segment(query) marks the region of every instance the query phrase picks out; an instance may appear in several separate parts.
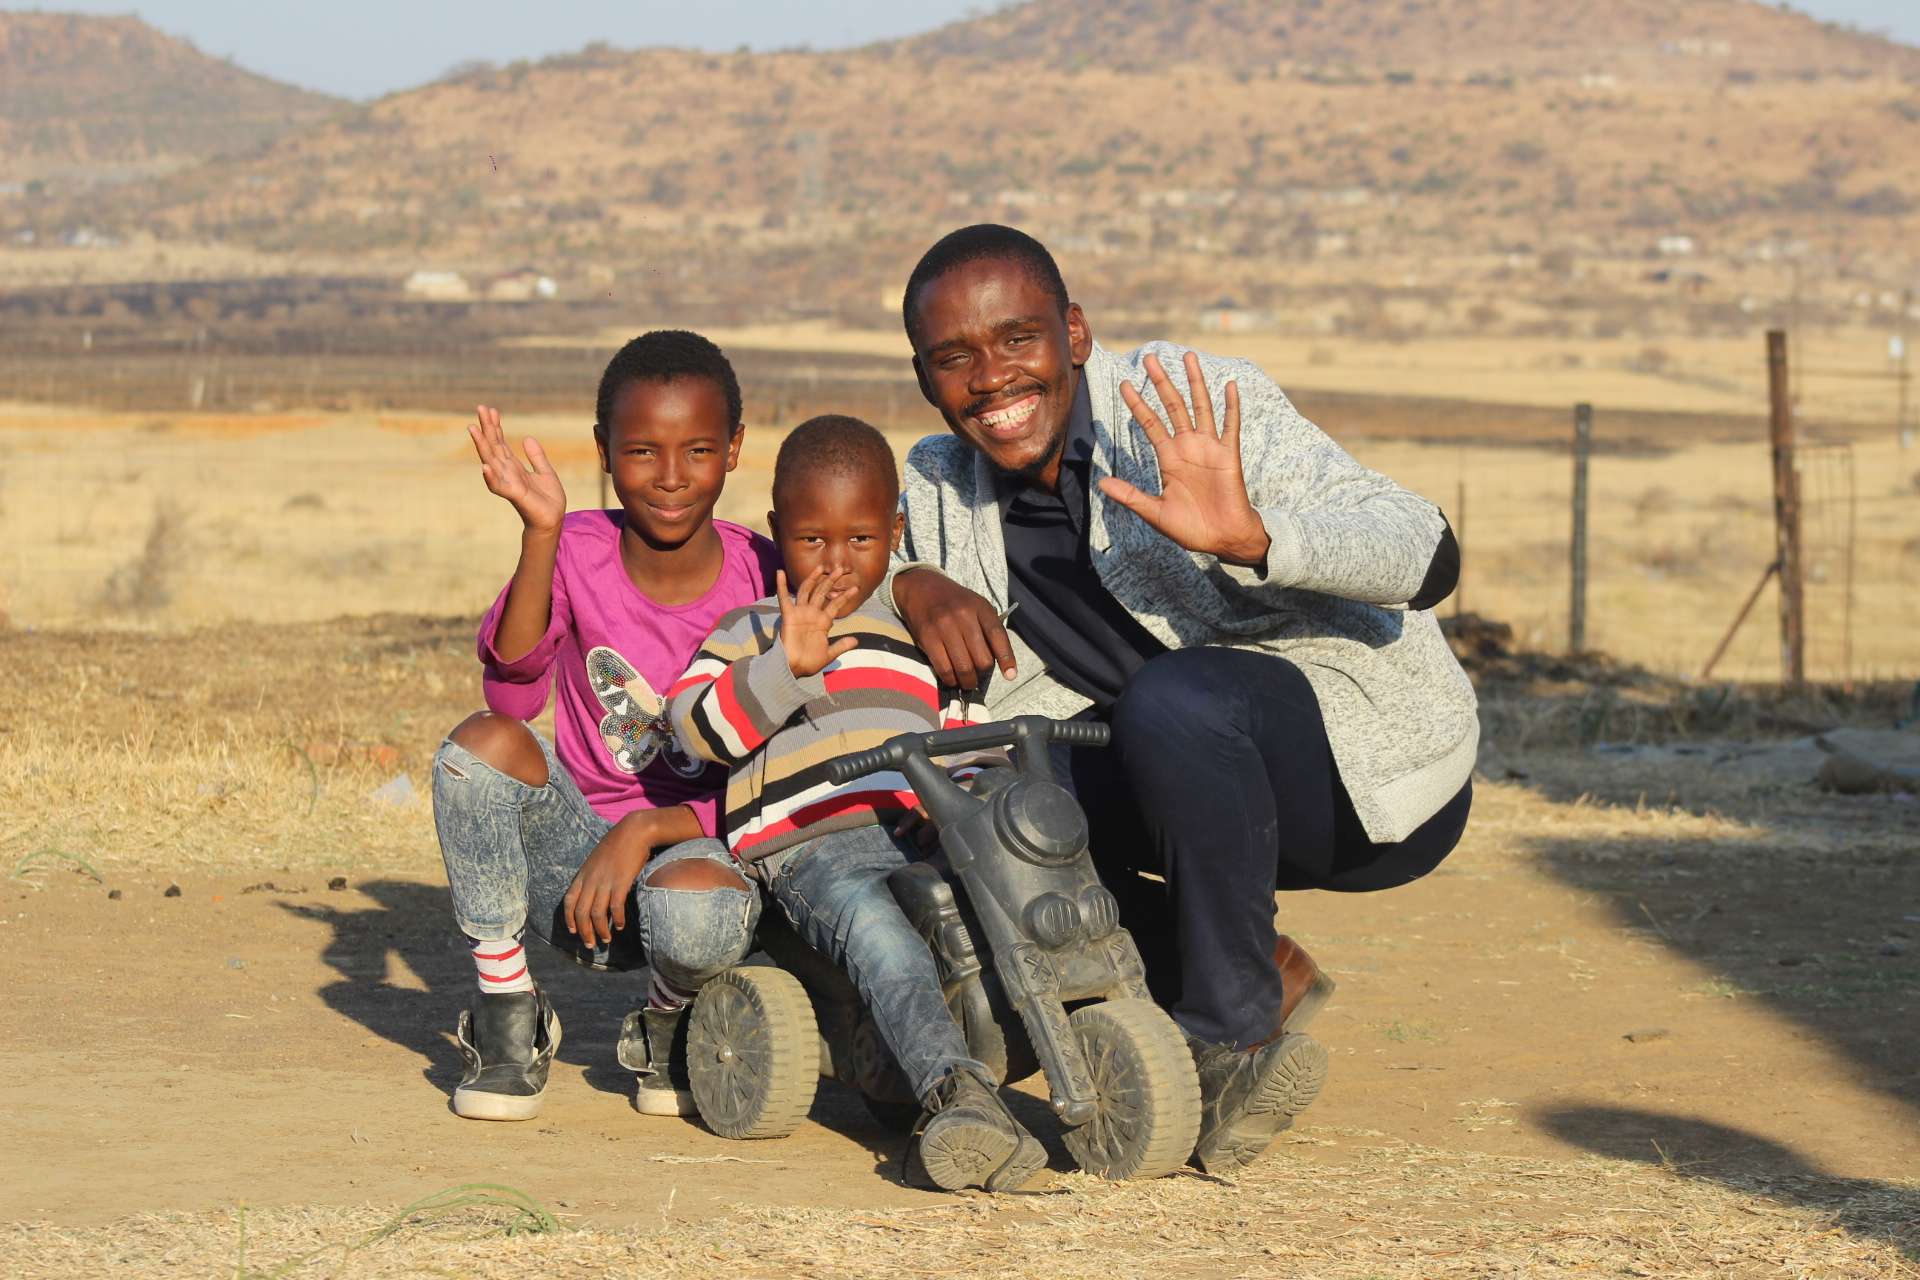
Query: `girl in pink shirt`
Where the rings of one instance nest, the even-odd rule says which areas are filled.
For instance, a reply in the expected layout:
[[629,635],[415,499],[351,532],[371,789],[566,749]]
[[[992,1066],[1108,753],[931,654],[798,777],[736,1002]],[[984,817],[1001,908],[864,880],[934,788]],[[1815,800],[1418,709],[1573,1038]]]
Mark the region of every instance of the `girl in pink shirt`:
[[[711,515],[728,473],[737,465],[743,430],[738,382],[721,350],[694,333],[661,330],[634,339],[613,358],[600,383],[594,432],[619,508],[568,513],[563,488],[536,439],[524,439],[524,465],[505,441],[498,411],[482,406],[470,431],[488,490],[511,504],[524,526],[515,574],[482,621],[478,643],[487,708],[457,725],[438,751],[432,775],[435,819],[457,921],[472,947],[481,992],[458,1025],[467,1070],[452,1099],[456,1114],[512,1121],[539,1114],[560,1021],[528,970],[522,938],[526,929],[595,969],[649,968],[645,1010],[630,1014],[620,1033],[619,1059],[641,1076],[635,1105],[646,1114],[691,1114],[684,1064],[683,1008],[702,983],[748,954],[759,910],[759,899],[716,834],[725,770],[704,766],[676,742],[658,696],[682,673],[721,614],[771,594],[778,556],[770,541]],[[527,726],[552,693],[556,736],[551,744]]]

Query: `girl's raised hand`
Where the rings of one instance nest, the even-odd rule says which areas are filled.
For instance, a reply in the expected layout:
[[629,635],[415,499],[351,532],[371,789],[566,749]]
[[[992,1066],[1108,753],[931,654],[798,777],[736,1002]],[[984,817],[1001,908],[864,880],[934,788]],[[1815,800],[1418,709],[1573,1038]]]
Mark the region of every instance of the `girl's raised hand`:
[[514,454],[503,433],[499,410],[481,405],[476,410],[477,421],[467,428],[481,464],[483,479],[489,491],[512,505],[529,531],[558,534],[567,510],[565,490],[538,441],[530,436],[521,441],[527,460],[523,465]]
[[859,643],[854,636],[828,641],[831,625],[850,611],[854,592],[851,584],[835,586],[838,579],[829,577],[824,566],[812,571],[790,598],[785,571],[776,571],[776,599],[779,607],[781,640],[792,673],[797,679],[812,676]]

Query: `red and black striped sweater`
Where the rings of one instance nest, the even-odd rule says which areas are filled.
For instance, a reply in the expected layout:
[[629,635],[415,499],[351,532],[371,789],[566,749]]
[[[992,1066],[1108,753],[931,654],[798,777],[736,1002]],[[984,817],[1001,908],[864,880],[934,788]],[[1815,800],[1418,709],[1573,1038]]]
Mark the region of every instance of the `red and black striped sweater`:
[[[667,711],[680,744],[693,755],[730,766],[721,824],[728,844],[745,861],[755,861],[827,832],[894,820],[917,801],[904,775],[889,770],[837,786],[826,778],[826,764],[836,756],[877,746],[896,735],[968,724],[962,704],[946,701],[929,666],[896,615],[872,598],[831,628],[831,637],[856,636],[859,644],[810,678],[795,678],[779,638],[778,604],[769,598],[723,616],[685,674],[671,689]],[[983,759],[975,755],[953,764],[956,778],[976,772]]]

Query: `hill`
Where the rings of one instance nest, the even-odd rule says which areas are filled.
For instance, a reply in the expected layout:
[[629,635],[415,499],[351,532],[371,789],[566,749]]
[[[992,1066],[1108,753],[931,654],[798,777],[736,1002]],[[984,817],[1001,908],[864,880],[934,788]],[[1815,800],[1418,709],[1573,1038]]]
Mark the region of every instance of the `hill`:
[[337,100],[249,73],[130,17],[97,17],[41,12],[0,12],[0,152],[8,155],[7,179],[18,181],[68,171],[99,177],[117,170],[161,167],[251,147],[296,127],[324,118],[341,105]]
[[1605,74],[1651,81],[1687,81],[1725,72],[1755,76],[1920,75],[1920,50],[1780,7],[1741,0],[1615,0],[1579,6],[1548,0],[1207,0],[1173,6],[1161,0],[1117,0],[1096,6],[1031,0],[897,44],[924,59],[1037,60],[1060,66],[1099,66],[1148,73],[1174,63],[1191,62],[1237,69],[1401,70],[1448,78],[1491,75],[1570,76]]
[[[1751,326],[1750,293],[1785,287],[1753,273],[1788,256],[1877,280],[1912,267],[1920,214],[1920,50],[1828,28],[1747,0],[1700,0],[1670,20],[1653,0],[1603,0],[1574,10],[1546,0],[1382,0],[1367,4],[1209,0],[1093,7],[1039,0],[921,37],[836,53],[711,54],[606,49],[465,73],[335,115],[150,184],[0,206],[0,230],[25,225],[47,244],[77,218],[108,230],[405,272],[423,264],[483,270],[534,262],[573,289],[615,287],[630,304],[733,320],[783,312],[880,322],[914,255],[941,229],[986,218],[1025,224],[1063,254],[1088,300],[1127,298],[1149,320],[1226,300],[1253,320],[1388,337],[1417,331],[1643,332],[1653,310],[1699,333]],[[1655,287],[1639,265],[1664,239],[1698,263]],[[1283,46],[1312,59],[1269,60]]]

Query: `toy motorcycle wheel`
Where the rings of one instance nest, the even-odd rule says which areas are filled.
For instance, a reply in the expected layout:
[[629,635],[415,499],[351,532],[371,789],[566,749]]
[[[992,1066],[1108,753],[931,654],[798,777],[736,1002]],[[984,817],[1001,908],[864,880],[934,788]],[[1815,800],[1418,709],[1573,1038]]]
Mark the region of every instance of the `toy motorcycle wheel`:
[[848,1056],[851,1068],[851,1083],[859,1092],[868,1111],[885,1128],[903,1134],[910,1133],[920,1118],[922,1109],[890,1051],[881,1039],[871,1017],[861,1016],[849,1037]]
[[788,1136],[811,1109],[819,1078],[819,1038],[811,1002],[798,980],[782,970],[758,965],[732,968],[704,985],[690,1010],[687,1033],[687,1057],[691,1091],[702,1122],[716,1133],[731,1139],[758,1139]]
[[1069,1019],[1088,1062],[1098,1102],[1094,1118],[1064,1134],[1064,1143],[1082,1170],[1110,1180],[1159,1177],[1186,1165],[1198,1137],[1201,1114],[1198,1080],[1186,1040],[1170,1017],[1150,1001],[1126,997],[1082,1006]]

